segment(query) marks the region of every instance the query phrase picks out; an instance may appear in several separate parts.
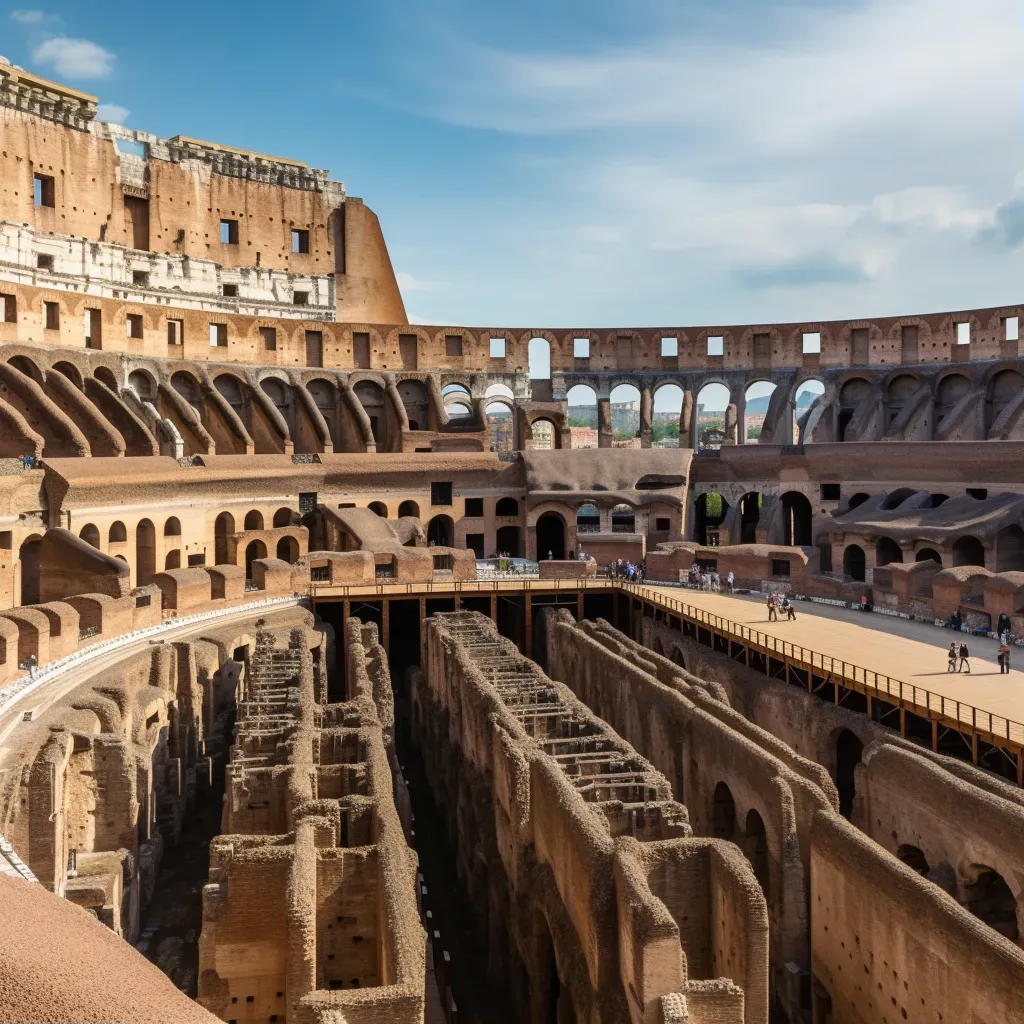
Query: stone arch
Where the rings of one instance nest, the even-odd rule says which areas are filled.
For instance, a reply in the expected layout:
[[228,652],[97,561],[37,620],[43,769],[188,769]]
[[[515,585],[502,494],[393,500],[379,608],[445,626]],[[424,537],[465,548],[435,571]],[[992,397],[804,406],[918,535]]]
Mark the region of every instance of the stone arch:
[[414,501],[410,500],[406,500],[399,505],[398,512],[398,517],[414,517],[419,518],[420,512],[418,504]]
[[847,511],[857,507],[865,502],[870,498],[870,494],[863,492],[857,492],[849,498],[847,505]]
[[165,559],[165,564],[164,569],[167,570],[177,569],[181,567],[181,552],[178,547],[167,552]]
[[869,379],[859,376],[853,376],[843,382],[839,390],[838,403],[837,432],[836,436],[838,441],[846,440],[846,430],[861,405],[871,397],[873,390],[873,385]]
[[113,372],[108,367],[100,366],[93,371],[94,378],[99,381],[110,390],[117,394],[119,390],[117,380]]
[[194,408],[198,409],[200,404],[200,384],[193,375],[185,371],[177,371],[172,375],[170,383],[175,392],[185,401]]
[[744,831],[744,852],[762,889],[766,901],[770,900],[770,878],[768,845],[766,828],[763,818],[756,809],[750,809],[747,814]]
[[855,581],[864,582],[866,578],[866,556],[862,547],[857,544],[850,544],[845,547],[843,554],[843,573]]
[[622,382],[614,385],[610,391],[609,400],[612,422],[613,439],[620,441],[629,441],[640,436],[640,415],[641,393],[637,385],[631,382]]
[[177,537],[181,537],[181,527],[180,520],[174,516],[170,516],[165,522],[163,530],[164,537],[170,536]]
[[907,844],[900,844],[897,850],[896,856],[902,862],[922,876],[927,876],[930,867],[923,851],[919,848],[915,846]]
[[903,557],[902,550],[896,541],[889,537],[884,536],[877,539],[876,544],[876,566],[881,567],[891,563],[903,563]]
[[696,497],[694,521],[695,539],[702,545],[709,544],[708,531],[717,527],[724,521],[730,507],[728,502],[721,493],[712,491],[702,493]]
[[422,380],[415,378],[404,378],[397,383],[398,392],[406,413],[410,430],[428,430],[430,426],[429,413],[429,403],[426,385]]
[[372,435],[376,443],[378,451],[386,450],[388,438],[388,420],[386,409],[385,393],[383,387],[373,379],[362,379],[353,385],[353,392],[369,419]]
[[677,646],[673,648],[670,657],[671,662],[685,670],[685,662],[683,653],[680,647]]
[[100,536],[99,531],[95,524],[89,523],[82,527],[78,537],[98,550],[100,547]]
[[775,383],[764,378],[756,378],[749,381],[744,390],[744,402],[745,436],[737,439],[739,443],[759,443],[761,430],[772,397],[777,388]]
[[913,488],[899,488],[887,494],[880,505],[880,509],[886,511],[895,509],[904,502],[917,493]]
[[24,374],[41,386],[44,382],[44,377],[42,372],[35,362],[26,356],[22,355],[16,355],[7,360],[8,365]]
[[123,543],[127,541],[127,531],[124,523],[120,521],[115,521],[110,527],[108,533],[108,544]]
[[551,380],[551,367],[552,343],[548,338],[541,336],[532,336],[529,341],[527,347],[530,380]]
[[746,492],[740,499],[738,507],[740,526],[740,543],[749,544],[756,543],[757,538],[756,532],[763,504],[763,495],[759,492]]
[[265,543],[261,540],[255,539],[248,544],[245,550],[245,563],[246,579],[252,579],[252,565],[255,560],[267,558],[267,549]]
[[712,820],[712,833],[714,837],[726,840],[732,840],[736,832],[736,805],[729,786],[723,781],[716,785],[713,795]]
[[935,414],[936,426],[940,423],[972,389],[973,385],[966,375],[958,371],[952,371],[943,375],[938,382],[935,391]]
[[968,911],[1014,943],[1018,943],[1020,938],[1016,897],[1003,876],[993,868],[986,865],[972,864],[969,880],[965,880],[963,905]]
[[515,419],[512,401],[502,399],[489,401],[485,406],[485,414],[490,441],[491,451],[515,451]]
[[717,380],[708,380],[699,390],[694,406],[694,413],[696,429],[696,448],[714,450],[720,447],[717,437],[720,433],[724,436],[728,408],[731,398],[728,386]]
[[566,522],[560,513],[553,511],[547,511],[540,516],[536,524],[537,554],[538,561],[547,559],[549,556],[555,560],[564,560],[566,556]]
[[215,540],[215,564],[229,564],[228,549],[228,538],[235,533],[235,521],[231,512],[223,511],[216,517],[214,530]]
[[856,767],[862,762],[863,744],[859,737],[848,729],[841,729],[836,736],[835,742],[836,758],[836,769],[835,780],[838,792],[840,813],[849,821],[852,817],[856,795],[855,782]]
[[276,557],[291,564],[297,561],[299,557],[299,545],[297,539],[291,536],[284,536],[279,539],[276,548]]
[[792,404],[793,430],[793,443],[805,443],[807,439],[805,435],[806,426],[811,422],[811,413],[818,401],[822,399],[825,392],[825,385],[821,378],[814,376],[808,376],[801,379],[794,388]]
[[587,502],[577,507],[576,526],[577,534],[586,533],[596,533],[600,531],[600,513],[597,505],[591,502]]
[[935,549],[926,547],[919,550],[915,555],[915,561],[919,562],[924,561],[933,561],[941,565],[942,561],[941,557]]
[[495,515],[500,517],[511,516],[519,516],[519,504],[516,499],[509,497],[502,497],[496,502],[495,509]]
[[249,511],[244,518],[243,530],[247,531],[260,531],[264,529],[264,518],[262,514],[259,510],[254,509]]
[[986,437],[988,436],[1005,409],[1024,389],[1024,374],[1013,368],[1005,368],[992,373],[986,387],[985,426]]
[[443,547],[451,547],[454,541],[454,523],[451,517],[445,514],[435,515],[428,523],[427,532],[428,545]]
[[128,384],[136,393],[140,399],[146,400],[154,397],[156,390],[156,383],[154,378],[148,371],[141,369],[134,369],[128,376]]
[[952,547],[952,566],[984,566],[985,558],[984,546],[979,539],[971,535],[964,535],[956,539]]
[[297,518],[296,514],[291,508],[285,507],[281,507],[275,511],[272,522],[274,528],[282,528],[294,525]]
[[996,572],[1019,571],[1024,570],[1024,531],[1018,524],[1012,524],[999,532],[996,537]]
[[52,369],[60,373],[70,381],[79,390],[83,390],[83,379],[80,369],[73,364],[67,361],[59,361],[53,364]]
[[556,424],[551,420],[545,417],[541,417],[533,420],[530,424],[531,435],[533,440],[533,449],[538,450],[548,450],[560,448],[560,434]]
[[783,544],[787,546],[808,546],[812,545],[812,525],[813,513],[810,501],[804,493],[797,491],[788,491],[781,496],[783,519]]
[[920,379],[916,374],[901,371],[894,374],[887,383],[885,390],[885,428],[888,429],[900,414],[907,403],[920,387]]
[[21,605],[33,605],[39,603],[41,598],[40,579],[40,564],[42,535],[34,534],[24,539],[19,549],[19,559],[21,572],[20,591]]
[[613,533],[636,533],[635,511],[633,507],[624,503],[620,503],[613,507],[611,511],[611,528]]
[[155,527],[151,520],[145,518],[136,525],[136,586],[143,586],[149,583],[156,570],[156,552]]
[[368,504],[367,508],[380,518],[387,519],[388,517],[388,508],[383,502],[377,501],[373,501]]

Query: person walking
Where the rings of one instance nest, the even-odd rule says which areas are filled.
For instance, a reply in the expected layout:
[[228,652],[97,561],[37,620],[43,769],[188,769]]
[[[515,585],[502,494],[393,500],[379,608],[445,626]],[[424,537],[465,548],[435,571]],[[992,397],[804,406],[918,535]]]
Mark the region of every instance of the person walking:
[[957,656],[957,646],[955,641],[950,643],[950,646],[948,652],[948,666],[947,671],[952,672],[956,671]]
[[1010,647],[1004,640],[1000,645],[998,652],[998,660],[1000,668],[1000,674],[1009,674],[1010,670]]
[[959,649],[959,663],[957,671],[959,672],[966,668],[966,673],[970,675],[969,652],[966,642],[961,642]]
[[770,593],[767,597],[768,621],[777,621],[777,609],[774,595]]
[[788,596],[784,596],[782,600],[782,608],[786,613],[788,622],[789,621],[795,620],[795,609]]
[[727,575],[726,581],[727,585],[727,590],[730,594],[734,592],[735,577],[734,573],[731,569]]

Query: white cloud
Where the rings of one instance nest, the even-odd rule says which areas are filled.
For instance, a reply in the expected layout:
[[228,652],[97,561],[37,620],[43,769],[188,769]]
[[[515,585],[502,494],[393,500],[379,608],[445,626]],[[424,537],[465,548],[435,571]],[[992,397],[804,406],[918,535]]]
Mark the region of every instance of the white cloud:
[[27,25],[34,25],[42,23],[46,17],[46,13],[40,10],[26,9],[16,9],[11,11],[9,16],[11,20],[18,24]]
[[60,37],[55,37],[46,40],[34,49],[33,58],[37,63],[50,66],[59,76],[75,79],[103,78],[110,74],[113,68],[114,55],[103,47],[88,40]]
[[404,292],[430,292],[442,290],[448,287],[446,282],[426,280],[419,278],[408,272],[398,271],[396,277],[399,287]]
[[130,111],[126,108],[117,104],[107,103],[100,103],[97,107],[97,117],[99,121],[112,122],[118,124],[126,124]]

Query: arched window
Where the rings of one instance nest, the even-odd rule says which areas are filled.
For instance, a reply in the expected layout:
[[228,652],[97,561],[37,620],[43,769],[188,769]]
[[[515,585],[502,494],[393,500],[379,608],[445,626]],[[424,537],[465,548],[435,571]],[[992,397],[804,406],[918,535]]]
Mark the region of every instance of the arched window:
[[515,447],[515,421],[511,406],[503,402],[491,402],[486,405],[485,410],[492,451],[513,451]]
[[915,561],[919,562],[928,561],[932,561],[941,565],[942,563],[941,557],[936,550],[929,548],[921,548],[915,555]]
[[165,536],[181,536],[181,528],[179,518],[171,516],[167,519],[165,523],[163,532]]
[[849,820],[853,812],[855,797],[855,772],[862,759],[863,743],[853,732],[844,728],[837,737],[836,750],[836,783],[839,797],[840,813]]
[[550,344],[547,339],[534,337],[530,340],[528,344],[529,376],[531,380],[549,380],[551,376],[550,359]]
[[79,537],[98,550],[100,547],[100,537],[98,528],[93,524],[89,523],[82,527]]
[[586,385],[575,385],[567,391],[567,404],[568,426],[572,431],[571,448],[596,448],[598,444],[597,440],[598,416],[596,391]]
[[451,547],[454,540],[454,523],[450,516],[441,514],[433,517],[428,524],[427,535],[428,545],[443,547]]
[[898,544],[892,539],[887,537],[880,537],[876,544],[876,565],[881,567],[891,563],[902,563],[903,559],[902,551]]
[[954,566],[985,566],[984,548],[979,538],[967,535],[957,539],[953,546],[952,553]]
[[543,514],[538,520],[536,529],[538,561],[551,559],[564,561],[566,552],[565,536],[566,530],[564,519],[558,513],[549,511]]
[[550,420],[544,419],[534,420],[531,426],[533,439],[533,448],[536,450],[550,450],[556,448],[556,433],[554,424]]
[[275,513],[273,519],[273,528],[284,528],[292,525],[296,517],[292,509],[285,507],[281,507]]
[[179,569],[181,566],[181,550],[176,548],[168,552],[165,557],[165,570]]
[[720,383],[714,382],[705,385],[698,394],[696,405],[697,428],[696,445],[697,449],[715,450],[720,449],[724,439],[726,412],[730,402],[730,393],[727,387]]
[[136,586],[143,586],[150,582],[156,568],[156,552],[155,529],[154,524],[148,519],[144,519],[136,526]]
[[264,520],[262,514],[257,510],[252,510],[246,514],[244,521],[244,530],[249,531],[256,531],[264,529]]
[[276,557],[289,563],[293,563],[299,559],[299,546],[297,540],[293,537],[287,536],[279,539],[276,550]]
[[375,501],[368,504],[368,509],[381,518],[388,519],[388,511],[387,507],[383,502]]
[[253,540],[247,546],[245,550],[245,557],[246,579],[252,579],[252,564],[255,560],[266,558],[267,554],[266,544],[259,540]]
[[128,377],[128,383],[135,391],[141,399],[147,399],[152,397],[153,393],[153,384],[152,379],[148,373],[140,370],[135,370],[130,373]]
[[741,536],[739,541],[744,544],[756,543],[757,535],[757,528],[763,504],[763,499],[760,492],[749,492],[740,499],[739,507]]
[[611,514],[611,525],[613,533],[635,533],[635,514],[633,509],[629,505],[621,504],[614,507]]
[[227,512],[222,512],[217,517],[215,523],[215,564],[225,564],[229,563],[228,552],[228,538],[235,533],[235,522],[233,516]]
[[21,605],[31,605],[40,602],[40,562],[42,537],[35,535],[23,541],[19,550],[19,559],[21,567]]
[[80,390],[84,387],[81,374],[77,367],[66,361],[59,361],[54,364],[52,369],[60,373],[65,377]]
[[657,388],[653,395],[652,418],[652,447],[679,448],[681,431],[684,435],[688,425],[680,424],[684,400],[683,388],[675,384],[666,384]]
[[109,527],[108,538],[109,544],[119,543],[123,543],[127,541],[127,534],[125,524],[120,521],[116,521]]
[[577,521],[576,523],[577,533],[596,533],[600,531],[600,515],[598,507],[591,503],[585,503],[578,508],[577,513]]
[[640,437],[640,392],[636,386],[629,384],[621,384],[612,389],[609,400],[613,438],[617,441],[628,441]]
[[788,546],[810,546],[812,542],[812,509],[809,499],[803,493],[795,491],[789,491],[782,496],[784,536],[783,543]]
[[714,837],[727,840],[732,840],[735,834],[736,826],[736,811],[734,799],[727,784],[720,781],[715,788],[713,798],[713,817],[712,830]]
[[760,441],[763,426],[776,385],[768,381],[758,381],[751,384],[746,390],[744,404],[745,412],[746,438],[740,439],[740,443],[756,443]]
[[405,517],[414,517],[419,518],[420,512],[418,504],[414,501],[406,500],[399,505],[398,514],[400,518]]
[[855,581],[864,582],[866,577],[866,557],[863,548],[856,544],[850,544],[844,549],[843,558],[843,572]]
[[495,511],[496,516],[518,516],[519,512],[519,505],[516,499],[506,497],[498,500],[496,504]]

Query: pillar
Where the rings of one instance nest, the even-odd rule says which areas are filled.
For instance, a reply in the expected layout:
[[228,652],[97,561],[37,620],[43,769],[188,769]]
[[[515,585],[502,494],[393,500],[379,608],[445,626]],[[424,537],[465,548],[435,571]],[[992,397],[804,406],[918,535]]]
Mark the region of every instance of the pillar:
[[526,657],[532,658],[533,652],[533,640],[532,627],[533,623],[532,600],[532,593],[527,591],[525,595],[525,636],[524,649]]
[[641,448],[651,448],[653,436],[653,401],[651,389],[648,385],[641,390],[640,403],[640,432]]
[[389,600],[385,597],[382,602],[382,626],[381,633],[382,635],[381,644],[387,656],[390,658],[390,625]]
[[495,592],[490,595],[490,619],[497,625],[497,593]]
[[679,447],[696,449],[696,429],[693,392],[688,389],[684,391],[680,414],[679,431]]
[[613,435],[610,397],[599,397],[597,401],[598,425],[598,448],[613,448]]

